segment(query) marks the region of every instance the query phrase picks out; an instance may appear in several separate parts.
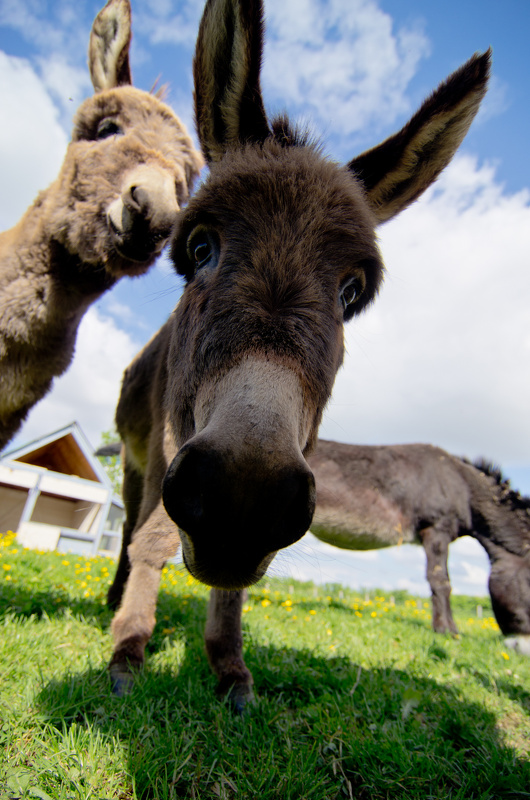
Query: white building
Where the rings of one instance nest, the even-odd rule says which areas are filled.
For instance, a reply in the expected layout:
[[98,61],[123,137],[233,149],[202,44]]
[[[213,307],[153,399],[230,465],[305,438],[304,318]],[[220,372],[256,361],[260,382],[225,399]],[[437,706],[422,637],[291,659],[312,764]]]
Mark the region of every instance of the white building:
[[0,456],[0,532],[15,531],[20,545],[32,548],[76,553],[82,555],[117,555],[121,544],[121,532],[125,508],[120,498],[114,494],[112,484],[79,426],[74,423],[43,438]]

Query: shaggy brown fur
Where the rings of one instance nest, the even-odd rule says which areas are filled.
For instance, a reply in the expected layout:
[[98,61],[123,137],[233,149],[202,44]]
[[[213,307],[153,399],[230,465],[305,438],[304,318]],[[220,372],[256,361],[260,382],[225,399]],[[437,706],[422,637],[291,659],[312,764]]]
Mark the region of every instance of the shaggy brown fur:
[[88,306],[124,275],[138,275],[146,271],[154,262],[168,240],[180,207],[184,203],[203,162],[174,112],[155,97],[131,86],[128,53],[131,32],[129,0],[110,0],[95,20],[90,39],[89,66],[96,94],[81,105],[75,118],[73,136],[58,178],[47,190],[41,193],[16,226],[0,235],[0,451],[15,433],[33,405],[47,393],[54,377],[64,372],[72,360],[79,323]]
[[319,440],[315,453],[308,460],[317,485],[317,503],[311,530],[321,540],[344,549],[363,550],[408,543],[423,544],[427,559],[427,577],[432,591],[433,627],[435,631],[457,631],[450,607],[450,584],[447,566],[449,544],[459,536],[470,535],[482,543],[490,559],[491,571],[489,586],[495,615],[503,634],[530,635],[530,501],[512,490],[499,473],[481,461],[474,465],[431,445],[359,446]]
[[[486,89],[490,55],[475,56],[433,95],[397,137],[342,167],[326,158],[305,136],[299,136],[284,118],[270,124],[265,114],[259,85],[262,33],[260,0],[208,0],[200,26],[194,65],[196,118],[203,152],[210,163],[210,174],[182,216],[171,249],[176,268],[188,281],[173,317],[126,374],[117,422],[127,445],[126,477],[142,495],[132,507],[134,534],[128,553],[132,565],[121,607],[112,623],[115,647],[111,668],[117,691],[124,691],[144,657],[144,646],[152,631],[159,575],[166,559],[175,553],[180,528],[185,563],[194,576],[214,587],[206,639],[208,655],[223,690],[232,685],[233,700],[242,705],[251,694],[251,678],[241,656],[239,624],[240,591],[263,574],[277,550],[301,538],[311,522],[315,500],[314,480],[305,458],[316,442],[319,423],[343,357],[343,324],[373,301],[382,277],[382,264],[374,231],[376,223],[394,216],[427,188],[455,152],[475,114]],[[133,386],[145,388],[146,394],[134,411]]]

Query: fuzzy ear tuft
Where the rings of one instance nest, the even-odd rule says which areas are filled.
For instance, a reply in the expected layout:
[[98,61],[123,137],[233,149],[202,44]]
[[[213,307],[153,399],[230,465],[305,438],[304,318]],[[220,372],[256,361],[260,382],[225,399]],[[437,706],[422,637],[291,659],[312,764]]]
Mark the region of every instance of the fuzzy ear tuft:
[[378,146],[362,154],[350,162],[349,167],[364,185],[367,198],[379,222],[388,221],[419,197],[438,176],[451,160],[466,134],[485,94],[490,71],[491,49],[482,54],[476,54],[449,77],[423,104],[419,110],[401,130]]
[[230,146],[253,141],[263,141],[270,133],[261,95],[260,82],[263,30],[262,0],[208,0],[201,20],[194,60],[195,108],[197,129],[204,155],[208,161],[219,160]]
[[109,0],[105,7],[100,11],[94,21],[91,33],[89,47],[89,69],[95,93],[122,85],[128,85],[132,83],[129,61],[129,50],[131,38],[131,8],[129,0]]

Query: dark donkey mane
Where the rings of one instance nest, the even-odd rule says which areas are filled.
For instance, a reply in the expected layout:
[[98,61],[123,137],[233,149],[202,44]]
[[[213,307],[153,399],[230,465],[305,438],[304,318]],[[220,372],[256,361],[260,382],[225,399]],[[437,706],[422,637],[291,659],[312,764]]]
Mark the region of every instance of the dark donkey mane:
[[[472,462],[472,465],[485,475],[494,479],[495,483],[499,490],[498,497],[501,504],[509,506],[511,510],[526,512],[530,517],[530,498],[523,495],[517,490],[512,489],[510,480],[504,476],[500,467],[487,459],[480,458]],[[468,464],[468,461],[464,459]]]
[[[490,545],[494,548],[500,547],[517,557],[530,558],[530,498],[524,496],[512,488],[509,479],[505,478],[499,466],[484,458],[480,458],[473,461],[463,458],[463,463],[477,470],[478,486],[470,485],[474,498],[472,504],[474,534],[492,557]],[[485,480],[488,485],[484,493]]]

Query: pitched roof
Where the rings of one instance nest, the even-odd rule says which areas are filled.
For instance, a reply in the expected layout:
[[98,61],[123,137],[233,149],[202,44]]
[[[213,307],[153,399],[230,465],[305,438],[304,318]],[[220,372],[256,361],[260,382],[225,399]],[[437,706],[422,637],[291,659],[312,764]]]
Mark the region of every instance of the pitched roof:
[[76,421],[67,426],[16,449],[5,453],[0,460],[16,461],[39,467],[45,468],[51,471],[68,475],[74,475],[84,479],[101,483],[112,489],[109,479],[94,453],[93,448]]

